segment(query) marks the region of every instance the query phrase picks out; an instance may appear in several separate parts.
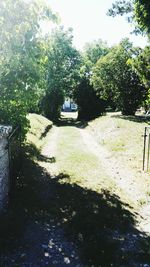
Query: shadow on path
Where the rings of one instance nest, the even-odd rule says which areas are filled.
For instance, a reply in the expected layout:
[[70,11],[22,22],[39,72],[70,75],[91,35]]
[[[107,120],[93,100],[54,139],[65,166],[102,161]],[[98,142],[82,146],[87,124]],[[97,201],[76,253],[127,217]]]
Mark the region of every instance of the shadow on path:
[[117,196],[107,191],[100,193],[81,187],[75,184],[69,184],[69,176],[61,174],[57,177],[52,179],[46,171],[27,157],[25,156],[22,177],[19,179],[14,199],[11,205],[10,210],[6,216],[2,218],[0,228],[0,266],[64,266],[68,265],[73,266],[113,266],[117,267],[126,266],[145,266],[139,264],[150,264],[149,245],[149,238],[140,232],[136,230],[134,216],[121,201]]
[[72,118],[63,117],[61,118],[56,122],[55,123],[56,126],[59,127],[70,126],[68,127],[73,126],[79,128],[86,128],[88,126],[88,122],[83,120],[82,121],[76,120],[78,119]]

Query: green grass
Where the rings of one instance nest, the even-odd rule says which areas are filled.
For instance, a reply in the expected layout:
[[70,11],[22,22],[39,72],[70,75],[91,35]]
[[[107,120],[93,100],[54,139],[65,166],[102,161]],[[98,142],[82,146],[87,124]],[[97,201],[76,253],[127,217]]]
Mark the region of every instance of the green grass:
[[42,147],[46,141],[46,136],[48,132],[52,127],[52,122],[44,117],[40,115],[36,114],[29,114],[27,117],[30,122],[30,128],[28,133],[27,134],[27,142],[30,146],[30,149],[32,145],[33,154],[34,153],[36,154],[40,153]]
[[[125,264],[128,266],[129,259],[135,256],[133,252],[128,250],[122,253],[118,248],[123,247],[130,229],[138,236],[137,230],[133,228],[135,224],[135,218],[133,214],[133,210],[129,207],[130,203],[125,197],[123,192],[117,188],[115,183],[106,173],[97,157],[92,153],[88,149],[85,145],[78,129],[73,121],[65,123],[63,120],[63,124],[58,129],[56,160],[55,164],[57,169],[58,176],[52,180],[48,177],[49,188],[56,193],[52,195],[46,207],[46,215],[50,214],[56,218],[65,228],[67,236],[76,243],[81,255],[83,262],[89,266],[100,266],[100,262],[104,266],[119,266]],[[103,130],[106,147],[118,157],[122,153],[128,150],[127,145],[131,145],[131,135],[128,137],[126,136],[133,126],[132,122],[125,121],[119,118],[112,118],[104,117],[96,120],[97,125],[95,128],[95,121],[90,123],[93,127],[95,131],[99,132]],[[119,230],[119,236],[115,237],[113,233]],[[49,166],[49,175],[51,172],[51,167],[53,164]],[[36,180],[39,175],[36,170]],[[48,189],[48,185],[45,189],[45,193]],[[142,199],[140,205],[144,204]],[[135,130],[137,133],[138,124]],[[37,186],[35,183],[35,190]]]
[[147,195],[150,196],[150,191],[147,191]]
[[[88,150],[83,141],[82,137],[78,128],[76,128],[76,123],[64,121],[62,125],[57,128],[58,132],[56,157],[56,162],[48,162],[43,158],[45,168],[41,167],[41,159],[34,160],[33,156],[37,149],[40,157],[41,155],[39,149],[46,145],[50,148],[51,133],[46,134],[50,122],[46,120],[41,116],[32,113],[29,117],[31,121],[31,128],[27,138],[28,145],[27,149],[30,147],[29,155],[25,154],[23,160],[23,169],[21,179],[18,180],[18,185],[10,215],[5,220],[3,224],[4,228],[0,227],[0,247],[5,257],[9,256],[13,247],[14,254],[20,254],[20,248],[22,247],[23,252],[32,254],[31,246],[29,250],[24,241],[24,234],[36,229],[34,229],[35,222],[40,226],[41,240],[37,239],[36,235],[30,234],[27,236],[28,243],[39,245],[43,244],[43,235],[49,237],[49,233],[51,220],[56,227],[56,241],[57,239],[57,225],[65,232],[65,237],[69,242],[73,242],[78,249],[81,262],[84,266],[131,266],[133,260],[139,265],[141,261],[146,263],[148,260],[149,239],[136,229],[135,224],[135,217],[127,202],[123,201],[123,193],[116,190],[116,185],[106,174],[97,157]],[[90,123],[92,129],[98,132],[107,124],[107,131],[111,125],[108,122],[109,118],[104,117]],[[136,236],[138,241],[132,250],[131,243],[130,236]],[[56,166],[58,175],[51,177],[51,169],[54,164]],[[119,121],[117,125],[118,129],[125,129],[124,122]],[[41,247],[38,257],[40,258],[43,252]],[[18,266],[19,256],[15,263]],[[140,241],[144,242],[141,248]],[[114,151],[114,153],[120,153],[120,151]],[[108,140],[111,145],[112,140]],[[32,226],[29,230],[30,222]],[[112,148],[107,144],[110,150]],[[18,244],[15,240],[19,240]],[[49,266],[53,265],[50,262]],[[141,206],[143,201],[141,199]],[[39,266],[39,264],[34,265]]]
[[143,141],[143,136],[145,126],[149,126],[148,122],[141,121],[137,118],[133,116],[122,116],[117,113],[109,113],[108,115],[99,118],[89,123],[89,130],[93,132],[95,137],[99,143],[104,145],[115,157],[122,160],[124,164],[125,164],[129,167],[141,170],[142,168]]
[[57,147],[56,166],[57,164],[57,173],[59,173],[61,177],[61,183],[74,184],[83,187],[81,188],[89,189],[93,190],[98,193],[102,192],[103,190],[107,190],[114,194],[118,195],[121,199],[123,203],[129,203],[129,209],[135,205],[130,199],[128,199],[126,195],[121,188],[118,187],[113,178],[109,177],[97,156],[90,151],[84,143],[81,135],[77,127],[72,126],[68,127],[64,126],[60,130],[58,142]]
[[84,187],[91,188],[97,191],[101,191],[102,188],[106,187],[110,189],[116,186],[113,181],[107,178],[105,171],[102,167],[97,157],[88,150],[84,144],[79,132],[77,128],[73,127],[68,128],[64,127],[61,131],[60,137],[58,141],[58,146],[57,150],[59,151],[57,157],[57,163],[60,173],[66,173],[70,176],[69,182],[73,184],[74,183]]
[[[34,114],[30,114],[29,117],[31,124],[31,128],[26,139],[30,145],[30,151],[32,147],[32,154],[36,154],[36,159],[42,161],[42,167],[48,167],[48,171],[55,175],[62,174],[66,175],[64,179],[61,179],[61,183],[66,182],[71,184],[75,183],[83,187],[90,188],[100,193],[101,188],[106,188],[118,194],[123,199],[126,201],[123,191],[117,187],[114,181],[109,177],[96,156],[88,150],[83,141],[78,130],[78,123],[72,119],[64,119],[67,114],[63,114],[63,119],[58,128],[59,133],[56,141],[57,143],[56,161],[51,162],[52,165],[45,165],[44,161],[49,162],[46,158],[41,158],[40,152],[42,147],[46,144],[50,142],[51,138],[46,136],[47,128],[53,124],[50,121],[39,115]],[[94,134],[94,138],[96,138],[98,143],[102,144],[111,152],[113,157],[126,169],[135,170],[137,183],[141,183],[141,189],[147,193],[149,189],[149,175],[145,176],[142,172],[142,177],[141,179],[143,144],[143,138],[142,136],[145,126],[149,124],[145,122],[139,122],[133,117],[125,117],[121,116],[117,113],[109,113],[108,115],[104,116],[90,122],[87,128]]]

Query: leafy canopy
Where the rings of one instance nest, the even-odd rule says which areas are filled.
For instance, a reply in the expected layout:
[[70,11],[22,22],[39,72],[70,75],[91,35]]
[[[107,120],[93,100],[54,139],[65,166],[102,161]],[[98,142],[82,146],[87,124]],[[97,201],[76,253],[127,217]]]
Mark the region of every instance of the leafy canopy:
[[108,14],[108,15],[112,16],[128,14],[128,21],[136,23],[135,24],[135,32],[140,33],[138,32],[150,34],[150,1],[148,0],[130,0],[132,1],[126,0],[121,0],[119,1],[115,1],[112,6],[113,7],[109,9]]
[[56,119],[60,116],[60,112],[65,96],[72,96],[74,88],[79,77],[80,57],[79,52],[73,47],[72,42],[72,29],[67,30],[69,31],[64,31],[62,27],[58,28],[60,29],[55,29],[52,33],[50,37],[47,41],[47,87],[46,94],[43,100],[43,107],[45,115],[52,120]]
[[112,50],[104,57],[99,60],[93,69],[93,73],[92,80],[94,87],[98,94],[104,99],[115,102],[118,108],[121,109],[122,113],[128,115],[133,115],[138,107],[142,102],[145,98],[146,92],[144,85],[140,81],[139,77],[128,62],[129,59],[132,58],[134,50],[131,43],[126,39],[117,46],[112,48]]
[[138,74],[141,80],[144,84],[147,89],[148,93],[148,96],[144,104],[146,109],[149,109],[150,105],[150,46],[146,46],[142,51],[142,48],[137,57],[133,58],[130,62],[133,67]]
[[52,13],[49,7],[42,2],[37,1],[9,0],[0,0],[0,51],[1,55],[0,60],[0,123],[15,125],[21,124],[25,132],[27,124],[26,114],[36,106],[41,93],[41,78],[43,74],[43,67],[42,63],[44,54],[43,43],[40,37],[40,23],[42,19],[52,20],[56,20],[56,18]]

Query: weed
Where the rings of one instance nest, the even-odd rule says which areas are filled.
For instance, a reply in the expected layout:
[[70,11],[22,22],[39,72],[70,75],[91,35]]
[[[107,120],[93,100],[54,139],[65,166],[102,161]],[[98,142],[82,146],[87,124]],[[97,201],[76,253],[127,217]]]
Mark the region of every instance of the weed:
[[146,204],[146,200],[143,198],[142,197],[139,201],[140,205],[142,206]]

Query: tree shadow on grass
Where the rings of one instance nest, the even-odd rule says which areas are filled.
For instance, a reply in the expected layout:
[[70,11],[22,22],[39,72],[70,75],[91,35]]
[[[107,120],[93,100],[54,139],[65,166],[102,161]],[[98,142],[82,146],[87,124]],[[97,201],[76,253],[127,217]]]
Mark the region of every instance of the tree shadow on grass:
[[55,121],[55,125],[58,127],[67,126],[65,127],[70,126],[71,126],[84,129],[85,128],[88,126],[88,122],[84,120],[80,121],[76,119],[72,118],[60,118],[56,123]]
[[121,114],[117,115],[113,115],[110,117],[115,118],[117,118],[125,120],[127,120],[140,123],[148,123],[149,125],[150,121],[150,117],[142,115],[129,116],[128,114],[128,116],[124,115],[119,115]]
[[49,124],[45,129],[43,133],[41,134],[40,139],[44,138],[44,136],[45,138],[48,132],[49,132],[52,127],[52,124]]
[[[138,231],[135,227],[135,218],[131,211],[129,211],[124,203],[115,195],[108,191],[104,190],[100,193],[84,188],[76,184],[69,184],[70,179],[69,175],[62,174],[52,179],[46,171],[27,157],[25,157],[22,175],[18,182],[15,196],[7,216],[1,221],[0,234],[1,244],[0,249],[3,255],[15,248],[20,253],[19,248],[23,247],[25,252],[25,243],[23,236],[28,220],[49,225],[40,227],[41,234],[36,243],[42,243],[44,238],[44,242],[49,243],[49,233],[50,221],[52,220],[62,228],[68,241],[74,243],[78,249],[81,260],[84,266],[113,266],[117,267],[124,266],[140,266],[139,263],[148,263],[150,260],[148,253],[149,246],[147,245],[149,241],[148,237]],[[64,266],[62,261],[62,264],[47,266]],[[33,230],[38,236],[38,231]],[[33,241],[36,236],[32,236]],[[69,266],[78,266],[73,264]],[[33,266],[36,266],[35,261]],[[37,252],[41,255],[39,251]]]
[[54,163],[56,162],[56,158],[54,157],[48,157],[44,155],[41,154],[41,152],[34,144],[30,143],[31,144],[26,144],[25,148],[26,152],[25,153],[29,156],[33,158],[43,162]]

